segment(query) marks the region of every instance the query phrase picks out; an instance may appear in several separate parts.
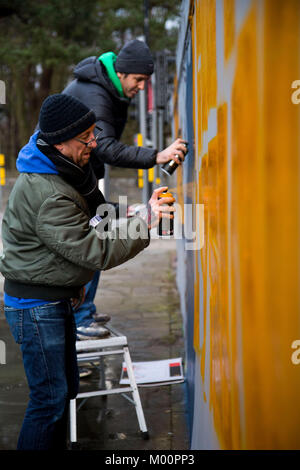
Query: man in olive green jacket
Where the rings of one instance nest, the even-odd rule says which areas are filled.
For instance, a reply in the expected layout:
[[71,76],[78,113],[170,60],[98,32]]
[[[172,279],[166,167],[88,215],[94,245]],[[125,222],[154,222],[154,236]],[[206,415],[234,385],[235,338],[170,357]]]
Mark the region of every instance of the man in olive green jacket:
[[[165,187],[155,191],[149,202],[149,209],[143,217],[134,217],[116,229],[107,237],[104,232],[99,232],[97,224],[101,227],[101,219],[96,214],[97,207],[105,202],[89,161],[92,150],[96,147],[100,129],[95,129],[95,114],[77,99],[66,95],[59,94],[48,97],[42,105],[39,122],[40,131],[36,132],[18,156],[17,165],[20,174],[11,193],[3,219],[2,234],[4,253],[0,262],[0,270],[5,279],[4,288],[5,315],[15,339],[21,346],[24,365],[30,391],[30,398],[18,442],[18,449],[57,449],[65,447],[69,399],[76,397],[78,386],[78,373],[76,355],[76,334],[73,312],[83,299],[84,285],[91,280],[96,270],[110,269],[132,258],[149,244],[150,212],[155,213],[157,221],[165,210],[158,199],[158,195]],[[139,233],[139,237],[129,237],[130,233]]]

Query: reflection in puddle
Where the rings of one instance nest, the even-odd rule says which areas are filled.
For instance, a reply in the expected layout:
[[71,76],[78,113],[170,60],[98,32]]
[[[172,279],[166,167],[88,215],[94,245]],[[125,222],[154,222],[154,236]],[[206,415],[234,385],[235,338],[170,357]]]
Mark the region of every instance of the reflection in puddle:
[[127,435],[123,433],[113,433],[109,434],[109,439],[116,440],[123,440],[127,439]]

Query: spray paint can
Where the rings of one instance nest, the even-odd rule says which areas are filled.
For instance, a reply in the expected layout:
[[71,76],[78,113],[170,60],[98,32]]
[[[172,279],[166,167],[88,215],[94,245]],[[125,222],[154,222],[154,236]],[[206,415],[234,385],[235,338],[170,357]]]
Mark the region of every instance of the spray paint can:
[[[168,175],[169,176],[171,176],[179,165],[173,160],[170,160],[170,161],[166,163],[161,167],[162,171]],[[186,143],[184,143],[186,150],[185,155],[187,154],[188,150],[188,144]]]
[[[174,219],[165,218],[161,218],[159,223],[158,230],[158,235],[161,237],[172,237],[174,233]],[[173,194],[170,192],[164,192],[162,193],[158,196],[160,200],[162,198],[172,197],[173,199]],[[173,203],[165,203],[168,205],[173,207]]]

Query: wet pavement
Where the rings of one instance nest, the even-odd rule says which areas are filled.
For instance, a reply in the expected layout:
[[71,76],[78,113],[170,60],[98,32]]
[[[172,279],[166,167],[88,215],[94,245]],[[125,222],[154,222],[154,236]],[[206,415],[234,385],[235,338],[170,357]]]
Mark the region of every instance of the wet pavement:
[[[176,260],[176,242],[172,240],[153,239],[149,247],[132,260],[116,268],[102,273],[96,297],[96,304],[98,311],[111,315],[110,325],[127,336],[131,358],[133,362],[159,360],[180,357],[184,358],[183,334],[179,298],[175,280]],[[134,406],[120,394],[106,397],[91,397],[85,403],[78,399],[78,405],[83,404],[77,414],[77,426],[78,442],[82,450],[189,450],[185,395],[185,383],[150,387],[139,387],[139,391],[150,439],[145,441],[140,434]],[[0,364],[0,450],[14,450],[28,399],[28,389],[25,377],[19,348],[14,342],[5,320],[1,302],[0,319],[0,340],[4,341],[6,348],[6,364]],[[110,356],[105,358],[106,388],[118,387],[121,373],[121,356]],[[80,391],[85,392],[97,388],[100,380],[100,372],[94,368],[92,375],[80,381]],[[123,183],[127,188],[129,203],[136,202],[137,189],[134,181],[119,180],[116,184],[119,192]],[[1,288],[4,279],[0,276]]]

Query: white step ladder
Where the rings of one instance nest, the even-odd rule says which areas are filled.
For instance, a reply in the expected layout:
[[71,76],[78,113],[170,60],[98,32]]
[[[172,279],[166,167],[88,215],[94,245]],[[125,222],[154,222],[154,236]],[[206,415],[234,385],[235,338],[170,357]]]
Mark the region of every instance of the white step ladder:
[[[70,400],[70,436],[71,446],[77,444],[77,411],[76,400],[82,398],[87,399],[94,396],[102,396],[114,394],[121,394],[135,405],[138,422],[140,430],[144,439],[149,439],[149,434],[146,425],[138,389],[135,378],[127,341],[127,337],[121,334],[114,329],[105,325],[105,328],[109,330],[110,336],[103,339],[96,340],[76,341],[76,347],[78,364],[82,363],[98,361],[103,365],[103,356],[118,354],[122,354],[127,370],[130,386],[111,389],[105,389],[105,384],[104,371],[102,371],[101,389],[90,392],[78,393],[75,399]],[[132,393],[132,400],[125,394],[129,392]]]

